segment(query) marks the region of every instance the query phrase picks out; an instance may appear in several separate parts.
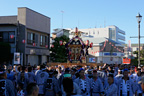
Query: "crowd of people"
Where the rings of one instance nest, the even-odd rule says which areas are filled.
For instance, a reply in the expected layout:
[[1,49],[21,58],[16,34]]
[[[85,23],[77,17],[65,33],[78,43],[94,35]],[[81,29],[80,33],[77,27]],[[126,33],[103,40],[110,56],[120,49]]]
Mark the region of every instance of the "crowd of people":
[[29,66],[14,66],[8,65],[10,66],[2,65],[0,68],[0,96],[143,96],[144,86],[144,67],[138,68],[134,66],[130,65],[114,64],[107,65],[109,64],[105,64],[102,66],[91,67],[89,66],[77,66],[75,65],[65,68],[61,65],[54,66],[42,65],[35,67],[29,65]]

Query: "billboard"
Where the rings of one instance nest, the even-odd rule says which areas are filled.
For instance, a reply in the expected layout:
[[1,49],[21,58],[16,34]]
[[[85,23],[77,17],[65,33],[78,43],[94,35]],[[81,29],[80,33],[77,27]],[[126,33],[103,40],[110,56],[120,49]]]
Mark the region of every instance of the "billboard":
[[123,64],[130,64],[131,63],[131,59],[127,58],[123,58]]
[[20,64],[20,53],[16,52],[14,54],[14,64]]
[[95,63],[95,58],[89,58],[89,62]]

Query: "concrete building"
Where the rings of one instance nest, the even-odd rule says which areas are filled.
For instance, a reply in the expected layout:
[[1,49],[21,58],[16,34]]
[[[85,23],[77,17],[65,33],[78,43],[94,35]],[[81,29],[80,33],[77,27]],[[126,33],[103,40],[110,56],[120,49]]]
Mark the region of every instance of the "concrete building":
[[85,42],[86,40],[90,40],[88,41],[93,42],[93,47],[88,49],[89,53],[89,57],[88,55],[86,62],[89,63],[100,63],[115,64],[122,64],[123,57],[124,55],[123,50],[124,46],[119,43],[116,42],[116,41],[106,38],[90,38],[86,37],[81,39]]
[[[123,45],[126,46],[124,48],[124,52],[125,56],[123,57],[131,58],[132,59],[136,57],[136,54],[133,54],[134,51],[138,51],[138,44],[131,44],[131,46],[130,48],[127,44]],[[144,48],[144,44],[140,44],[140,50],[143,50]]]
[[[5,42],[10,44],[11,46],[11,53],[18,52],[21,54],[21,64],[26,65],[29,63],[32,65],[36,65],[44,63],[49,61],[49,56],[50,38],[50,18],[41,14],[30,9],[25,7],[20,7],[22,8],[18,8],[18,15],[14,16],[0,16],[0,42]],[[12,40],[10,37],[12,34],[14,37]],[[10,62],[13,63],[13,61]]]
[[53,39],[57,37],[60,37],[64,35],[68,37],[69,37],[69,30],[68,29],[64,29],[58,28],[53,30],[55,31],[52,33],[52,37]]
[[[102,37],[108,38],[117,42],[121,44],[125,44],[125,32],[117,27],[115,26],[108,26],[105,28],[97,28],[83,29],[77,29],[82,32],[81,38],[85,37],[96,38],[102,38],[100,37],[104,38]],[[70,39],[74,36],[73,33],[75,30],[76,29],[67,29],[70,30],[69,37]]]

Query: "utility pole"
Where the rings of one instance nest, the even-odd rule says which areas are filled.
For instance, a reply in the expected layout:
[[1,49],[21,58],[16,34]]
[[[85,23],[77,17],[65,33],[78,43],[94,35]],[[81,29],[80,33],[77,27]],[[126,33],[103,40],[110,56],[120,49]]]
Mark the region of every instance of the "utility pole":
[[[140,36],[140,24],[142,17],[138,12],[138,15],[136,16],[138,23],[138,68],[140,68],[140,38],[144,36]],[[129,37],[132,38],[137,38],[135,37]]]

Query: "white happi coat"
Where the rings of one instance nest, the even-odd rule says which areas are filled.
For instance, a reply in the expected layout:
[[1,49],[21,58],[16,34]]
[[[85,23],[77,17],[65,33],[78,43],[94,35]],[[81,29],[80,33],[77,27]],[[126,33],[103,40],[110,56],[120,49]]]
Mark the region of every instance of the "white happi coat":
[[[133,95],[136,91],[137,90],[136,83],[130,78],[128,78],[127,82],[126,80],[127,92],[127,96],[133,96]],[[122,96],[120,95],[124,92],[122,92],[123,88],[123,76],[120,80],[119,78],[118,85],[118,96]]]
[[85,81],[84,79],[85,84],[86,85],[84,85],[86,90],[85,91],[87,92],[83,92],[82,89],[83,89],[82,86],[82,82],[80,78],[75,79],[74,82],[78,84],[78,85],[81,90],[81,95],[84,96],[90,96],[90,90],[91,86],[90,83],[90,79],[89,78],[85,76]]
[[109,83],[105,89],[105,96],[117,96],[117,87],[115,83],[111,84],[110,86]]
[[91,79],[91,90],[92,96],[101,96],[98,94],[103,94],[104,92],[103,84],[102,83],[100,79],[98,77],[96,81],[93,80],[95,79]]

